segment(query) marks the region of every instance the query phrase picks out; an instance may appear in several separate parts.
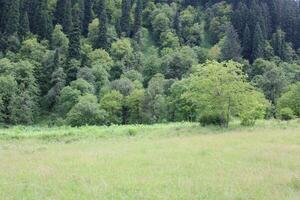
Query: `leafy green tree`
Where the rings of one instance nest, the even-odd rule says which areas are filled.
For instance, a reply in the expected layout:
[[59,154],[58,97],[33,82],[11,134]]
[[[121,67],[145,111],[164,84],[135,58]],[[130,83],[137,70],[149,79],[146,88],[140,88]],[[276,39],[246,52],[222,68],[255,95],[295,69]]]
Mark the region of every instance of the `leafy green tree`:
[[104,110],[101,110],[96,97],[92,95],[86,95],[79,98],[79,102],[73,107],[67,115],[66,121],[72,126],[93,125],[102,125],[106,124],[106,120],[107,114]]
[[232,116],[239,116],[242,118],[242,122],[248,122],[247,116],[252,116],[247,113],[249,107],[252,107],[256,111],[262,111],[249,121],[253,122],[257,118],[263,116],[263,113],[266,109],[265,103],[265,100],[262,95],[258,92],[246,81],[241,69],[241,65],[232,61],[220,63],[213,61],[204,64],[196,66],[192,75],[185,80],[186,87],[181,96],[186,102],[190,102],[189,105],[196,105],[196,112],[198,118],[202,125],[212,124],[216,124],[227,127]]
[[161,64],[164,71],[164,75],[168,78],[181,79],[188,71],[197,61],[197,57],[193,50],[189,47],[184,47],[176,51],[172,52],[169,54],[165,55]]
[[80,78],[76,80],[71,82],[70,85],[72,89],[80,91],[80,94],[83,95],[90,94],[94,94],[94,89],[93,85],[92,85],[85,80],[81,78]]
[[55,107],[56,112],[62,117],[65,117],[67,113],[71,110],[74,105],[78,103],[81,93],[79,90],[71,88],[70,86],[65,86],[60,93],[60,97],[59,97],[57,105]]
[[167,117],[167,111],[165,97],[165,89],[166,81],[163,75],[161,74],[157,74],[149,81],[144,100],[143,105],[143,119],[144,123],[154,123],[163,122]]
[[284,72],[283,69],[278,66],[277,67],[275,63],[268,61],[257,59],[253,65],[254,70],[258,74],[253,77],[252,81],[257,87],[262,89],[266,96],[273,104],[275,104],[277,99],[281,94],[286,87],[288,83]]
[[[278,99],[277,104],[277,114],[282,117],[283,113],[283,112],[285,109],[289,109],[290,116],[296,115],[294,116],[300,117],[300,84],[299,82],[291,85],[290,85],[287,91],[283,93],[283,95]],[[287,113],[286,111],[285,113]]]
[[117,91],[114,90],[104,95],[100,100],[100,105],[101,109],[105,110],[107,113],[108,114],[107,119],[110,124],[121,124],[122,122],[122,117],[123,99],[123,95]]
[[11,108],[13,97],[14,99],[17,91],[17,84],[13,76],[9,75],[2,75],[4,76],[0,76],[0,123],[11,123]]
[[129,123],[134,124],[141,124],[143,121],[143,105],[145,97],[145,90],[143,89],[136,89],[132,91],[132,93],[128,96],[126,98],[126,106],[128,107],[129,113],[129,120],[128,118]]
[[52,34],[51,44],[51,48],[54,49],[58,50],[59,53],[66,56],[68,53],[69,45],[69,41],[68,37],[64,34],[62,30],[62,26],[60,25],[56,25]]

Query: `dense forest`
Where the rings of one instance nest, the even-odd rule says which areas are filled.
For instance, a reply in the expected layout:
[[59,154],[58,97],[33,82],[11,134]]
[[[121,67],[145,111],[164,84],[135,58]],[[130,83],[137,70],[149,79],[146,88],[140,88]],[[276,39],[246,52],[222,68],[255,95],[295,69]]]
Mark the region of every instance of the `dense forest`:
[[181,121],[197,121],[204,125],[211,124],[227,126],[231,119],[240,119],[243,125],[253,125],[258,118],[275,118],[287,120],[300,116],[300,9],[299,2],[294,0],[98,0],[0,0],[0,124],[31,124],[45,121],[50,125],[59,125],[68,124],[74,126],[87,125],[133,124]]

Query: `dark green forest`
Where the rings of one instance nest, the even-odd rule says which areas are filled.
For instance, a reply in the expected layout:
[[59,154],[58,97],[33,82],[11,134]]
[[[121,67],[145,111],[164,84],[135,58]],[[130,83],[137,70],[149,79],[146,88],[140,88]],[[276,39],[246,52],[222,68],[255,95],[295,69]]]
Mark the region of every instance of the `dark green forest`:
[[230,120],[240,119],[242,125],[249,126],[254,124],[256,120],[273,118],[288,120],[300,117],[300,2],[293,0],[97,0],[0,0],[0,124],[4,125],[46,123],[50,125],[94,125],[160,123],[182,121],[194,121],[206,125],[213,124],[227,127]]

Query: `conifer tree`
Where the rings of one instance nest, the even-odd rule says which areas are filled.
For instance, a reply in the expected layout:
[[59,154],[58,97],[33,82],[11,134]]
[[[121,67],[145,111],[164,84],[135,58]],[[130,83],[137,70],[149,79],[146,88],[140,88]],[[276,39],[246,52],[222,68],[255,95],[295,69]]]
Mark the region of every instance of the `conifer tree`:
[[221,49],[221,56],[223,60],[234,60],[236,61],[240,59],[241,49],[241,47],[237,32],[236,31],[232,25],[231,24],[227,26],[226,34],[224,40],[224,42]]
[[134,21],[133,34],[132,32],[133,37],[138,38],[139,38],[139,35],[141,30],[142,22],[142,18],[143,4],[143,0],[137,0],[136,4],[135,13],[135,17]]
[[281,57],[279,58],[284,59],[285,55],[285,49],[286,51],[285,46],[286,48],[285,34],[282,30],[278,29],[273,35],[271,44],[272,44],[273,49],[276,56]]
[[88,34],[88,27],[90,23],[92,20],[92,0],[85,0],[84,3],[84,9],[83,24],[83,28],[82,26],[83,31],[82,31],[84,36],[86,37]]
[[73,9],[73,20],[72,22],[73,26],[69,34],[69,57],[72,58],[79,59],[80,57],[80,37],[81,33],[80,24],[80,17],[78,14],[78,13],[80,9],[78,4],[76,4]]
[[98,2],[97,9],[99,21],[100,23],[99,28],[99,32],[97,41],[95,45],[96,48],[108,49],[109,43],[108,45],[107,30],[107,19],[106,4],[106,0],[101,0],[99,1]]
[[181,26],[180,13],[181,12],[177,11],[174,17],[173,24],[173,28],[175,29],[176,33],[179,38],[181,37],[181,29],[182,27]]
[[250,30],[248,25],[246,23],[246,25],[243,35],[243,44],[242,42],[243,52],[242,50],[244,58],[249,59],[250,59],[251,55],[252,51],[251,53],[252,48],[251,35]]
[[131,31],[130,20],[131,1],[132,0],[122,0],[122,14],[120,20],[120,24],[121,32],[126,35],[124,36],[129,36]]
[[11,35],[17,33],[19,28],[19,24],[20,8],[20,0],[8,0],[10,1],[5,1],[5,3],[3,17],[2,17],[4,21],[3,26],[4,24],[4,33],[7,35]]
[[56,5],[55,16],[55,24],[59,24],[62,25],[64,33],[69,34],[72,28],[72,1],[70,0],[58,0]]
[[262,31],[260,26],[259,23],[257,23],[254,32],[252,48],[252,61],[253,61],[258,58],[263,58],[264,54],[264,39]]
[[29,20],[27,11],[24,9],[22,9],[21,12],[20,20],[19,24],[20,22],[19,32],[19,36],[21,39],[25,39],[28,35],[30,33]]
[[52,22],[48,13],[48,11],[47,0],[39,0],[37,4],[37,7],[36,12],[37,10],[36,17],[36,25],[35,23],[36,31],[35,29],[36,33],[41,37],[39,38],[45,39],[45,38],[49,40],[51,38],[51,34],[53,29]]

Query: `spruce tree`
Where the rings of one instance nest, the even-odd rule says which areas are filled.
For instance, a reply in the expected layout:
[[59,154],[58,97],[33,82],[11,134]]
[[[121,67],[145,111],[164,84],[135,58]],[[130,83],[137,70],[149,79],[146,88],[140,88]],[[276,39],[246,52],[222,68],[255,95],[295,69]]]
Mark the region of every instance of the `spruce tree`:
[[76,4],[73,9],[73,20],[72,22],[73,26],[69,35],[69,57],[71,58],[80,59],[80,37],[81,33],[80,24],[80,17],[78,14],[78,13],[80,9],[78,4]]
[[260,26],[259,23],[257,23],[255,28],[254,33],[252,47],[252,60],[250,61],[253,61],[258,58],[263,58],[264,54],[264,39],[262,31]]
[[173,27],[176,32],[177,35],[180,39],[181,37],[181,31],[182,29],[180,17],[180,13],[181,12],[177,11],[174,17],[173,23]]
[[107,30],[107,19],[106,4],[106,0],[101,0],[99,1],[98,2],[97,9],[99,21],[100,23],[99,28],[99,32],[97,41],[95,45],[96,48],[108,49],[109,43],[108,45]]
[[252,49],[251,34],[248,24],[247,26],[247,23],[243,34],[243,43],[242,41],[243,52],[242,50],[244,58],[249,59],[251,58]]
[[4,33],[7,35],[11,35],[17,33],[19,28],[19,24],[20,8],[20,0],[10,0],[5,2],[4,12],[2,17],[4,21]]
[[19,36],[22,40],[26,38],[30,32],[29,22],[28,15],[27,11],[24,9],[22,9],[21,12],[20,22],[18,23],[20,23],[19,32]]
[[281,58],[282,59],[284,59],[285,55],[286,45],[285,37],[285,33],[280,29],[278,29],[273,35],[271,43],[274,51],[275,55]]
[[63,24],[63,20],[65,15],[65,8],[66,0],[57,0],[56,7],[54,15],[54,24],[58,24],[62,25]]
[[36,25],[35,23],[36,30],[35,30],[41,39],[48,39],[48,41],[51,37],[51,34],[53,29],[52,25],[52,21],[48,13],[48,9],[47,0],[39,0],[37,6],[36,21]]
[[120,25],[121,31],[124,35],[128,37],[129,36],[131,31],[130,20],[131,1],[132,0],[122,0],[122,12],[120,20]]
[[137,0],[136,4],[135,13],[135,18],[133,30],[132,36],[136,38],[137,38],[141,37],[139,35],[141,30],[142,22],[142,18],[143,4],[143,0]]
[[232,25],[231,24],[227,26],[226,33],[224,40],[224,42],[221,49],[221,56],[223,60],[234,60],[236,61],[240,59],[241,49],[241,47],[237,32],[236,31]]
[[62,25],[63,27],[64,32],[67,34],[69,34],[72,28],[72,7],[71,0],[66,0],[65,9],[65,13]]
[[84,12],[83,23],[82,30],[83,28],[82,32],[85,37],[88,35],[88,27],[90,23],[92,20],[92,0],[85,0],[84,3]]
[[62,25],[64,33],[69,34],[72,28],[72,0],[58,0],[56,6],[55,15],[54,13],[55,19],[55,21],[54,19],[55,24],[59,24]]

